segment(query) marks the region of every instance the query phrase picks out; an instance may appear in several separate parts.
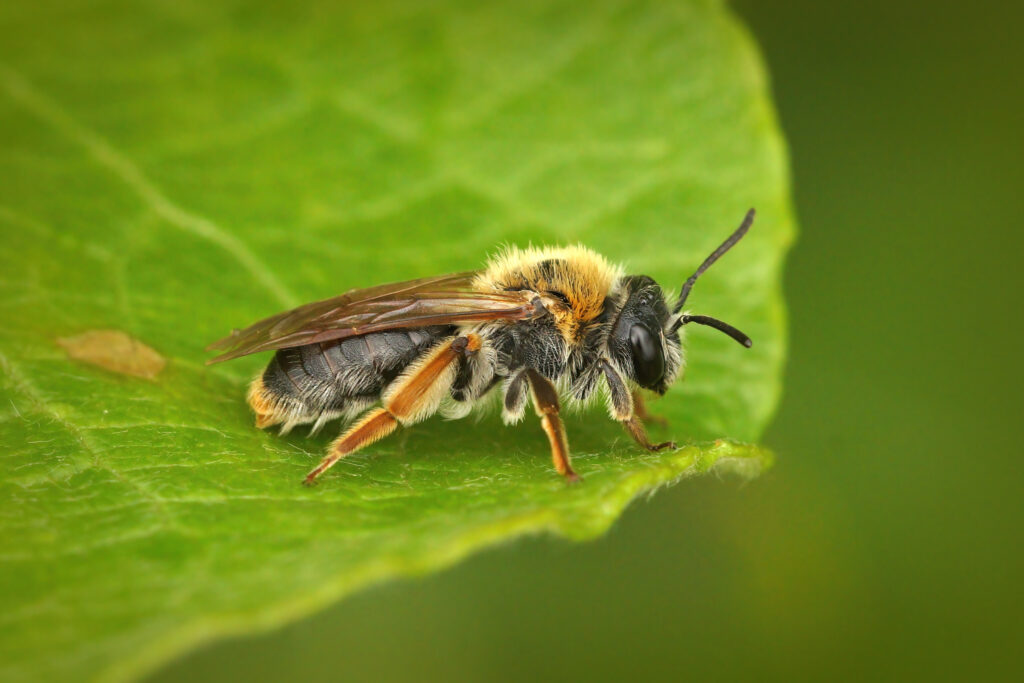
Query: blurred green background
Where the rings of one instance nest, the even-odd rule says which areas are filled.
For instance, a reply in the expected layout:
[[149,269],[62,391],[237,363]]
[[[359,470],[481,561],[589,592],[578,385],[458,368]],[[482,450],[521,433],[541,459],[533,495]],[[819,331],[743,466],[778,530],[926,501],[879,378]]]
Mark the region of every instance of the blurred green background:
[[1023,48],[1016,33],[1024,14],[1019,3],[817,2],[758,3],[748,0],[733,5],[760,42],[772,73],[778,109],[791,149],[802,237],[792,253],[785,282],[791,317],[791,352],[782,407],[765,440],[780,456],[771,474],[744,486],[730,480],[685,482],[633,507],[606,538],[580,546],[541,537],[488,551],[444,573],[367,590],[314,617],[265,636],[222,642],[187,656],[152,677],[159,681],[232,679],[519,680],[528,677],[602,680],[673,677],[774,680],[1021,680],[1018,646],[1024,640],[1019,426],[1024,378],[1019,353],[1019,305],[1010,304],[1022,290],[1021,121]]

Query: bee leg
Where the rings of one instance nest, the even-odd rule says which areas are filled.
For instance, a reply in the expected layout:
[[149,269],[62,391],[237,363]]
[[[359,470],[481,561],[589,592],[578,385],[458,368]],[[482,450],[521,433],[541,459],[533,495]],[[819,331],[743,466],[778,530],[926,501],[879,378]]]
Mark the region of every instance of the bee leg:
[[385,390],[382,396],[383,407],[369,411],[333,442],[327,455],[304,479],[304,484],[311,485],[324,472],[342,458],[391,434],[400,425],[407,426],[419,422],[435,413],[454,381],[457,366],[456,362],[461,356],[473,354],[481,347],[480,336],[471,333],[438,345],[415,361]]
[[645,449],[651,451],[659,451],[666,448],[676,448],[676,444],[672,441],[655,444],[650,442],[643,425],[634,408],[634,396],[629,390],[625,382],[619,374],[607,360],[602,360],[600,364],[608,385],[611,399],[610,404],[613,419],[619,421],[634,440]]
[[649,424],[653,423],[661,427],[668,427],[668,420],[661,416],[653,414],[649,412],[644,397],[637,389],[632,392],[633,410],[634,414],[643,422]]
[[627,431],[630,435],[637,443],[648,451],[655,452],[665,449],[673,449],[677,448],[677,443],[670,441],[654,444],[649,440],[642,422],[635,415],[630,418],[622,422]]
[[554,466],[557,472],[565,477],[568,482],[580,481],[580,477],[573,471],[570,462],[567,439],[563,424],[559,416],[560,408],[557,392],[554,386],[549,380],[533,369],[527,369],[526,373],[537,414],[541,419],[542,427],[547,435],[550,443]]
[[383,438],[393,432],[399,424],[397,419],[385,408],[377,408],[367,413],[340,436],[331,446],[329,453],[313,470],[308,473],[303,482],[306,486],[313,484],[318,477],[343,457]]

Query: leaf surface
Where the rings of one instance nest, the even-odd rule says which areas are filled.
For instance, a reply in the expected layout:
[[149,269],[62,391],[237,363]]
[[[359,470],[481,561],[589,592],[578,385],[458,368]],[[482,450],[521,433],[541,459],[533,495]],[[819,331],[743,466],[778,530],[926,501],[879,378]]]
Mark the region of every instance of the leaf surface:
[[[0,10],[0,433],[4,447],[0,484],[0,676],[5,680],[128,679],[211,637],[268,628],[310,612],[367,583],[440,568],[483,546],[545,530],[582,540],[605,531],[633,497],[687,475],[720,469],[755,475],[771,460],[756,443],[776,405],[785,342],[779,273],[793,232],[785,157],[758,56],[747,36],[718,2],[650,3],[347,3],[148,4],[115,1],[101,4],[6,3]],[[583,243],[674,289],[735,226],[750,205],[760,216],[749,236],[697,283],[689,306],[736,324],[756,340],[749,352],[711,329],[689,332],[687,378],[651,407],[671,423],[652,434],[689,444],[675,453],[641,454],[597,406],[566,420],[581,485],[568,488],[551,470],[545,438],[533,420],[506,429],[496,417],[423,423],[339,464],[311,491],[298,484],[332,437],[264,433],[254,429],[244,401],[245,382],[268,360],[264,355],[206,368],[203,346],[231,330],[283,309],[360,286],[475,268],[502,243]],[[116,338],[123,353],[97,353],[95,339]]]

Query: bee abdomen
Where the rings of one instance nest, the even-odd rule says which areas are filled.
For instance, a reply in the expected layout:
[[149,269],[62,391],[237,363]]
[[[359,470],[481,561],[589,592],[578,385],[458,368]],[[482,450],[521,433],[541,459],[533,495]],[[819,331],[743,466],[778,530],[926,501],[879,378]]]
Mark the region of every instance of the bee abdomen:
[[328,342],[278,350],[251,392],[250,403],[258,415],[257,422],[262,426],[284,423],[286,427],[358,412],[378,399],[382,391],[409,364],[440,339],[452,333],[452,327],[436,326],[374,333],[333,342]]

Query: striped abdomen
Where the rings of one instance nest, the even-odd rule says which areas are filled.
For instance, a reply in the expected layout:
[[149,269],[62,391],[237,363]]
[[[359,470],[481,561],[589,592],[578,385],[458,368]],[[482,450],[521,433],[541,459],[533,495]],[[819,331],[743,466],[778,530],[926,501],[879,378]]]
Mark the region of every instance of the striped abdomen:
[[249,396],[249,403],[257,414],[257,426],[264,427],[281,423],[283,432],[298,424],[315,422],[315,430],[328,420],[341,416],[352,416],[377,401],[383,389],[400,374],[402,370],[439,340],[454,333],[454,328],[447,325],[373,333],[337,341],[278,350],[263,374],[253,382]]

